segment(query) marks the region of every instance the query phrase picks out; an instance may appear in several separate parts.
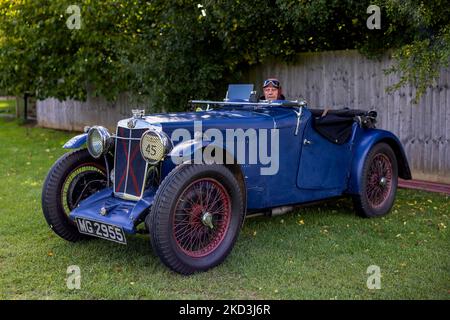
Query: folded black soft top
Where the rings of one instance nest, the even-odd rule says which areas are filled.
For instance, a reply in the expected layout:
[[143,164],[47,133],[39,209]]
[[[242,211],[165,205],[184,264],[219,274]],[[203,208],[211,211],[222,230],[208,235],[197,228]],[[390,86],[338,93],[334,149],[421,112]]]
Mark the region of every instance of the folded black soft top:
[[313,115],[313,126],[316,131],[333,143],[340,144],[347,142],[351,135],[352,131],[352,126],[354,122],[358,122],[361,127],[368,128],[373,128],[376,122],[376,118],[377,114],[376,111],[355,110],[347,109],[332,110],[316,109],[309,109]]
[[[356,116],[362,116],[369,115],[369,112],[374,112],[372,111],[360,110],[344,108],[344,109],[333,110],[329,109],[328,109],[326,114],[330,114],[337,115],[343,117],[350,117],[352,118]],[[310,111],[315,117],[320,116],[324,113],[325,109],[309,109]]]

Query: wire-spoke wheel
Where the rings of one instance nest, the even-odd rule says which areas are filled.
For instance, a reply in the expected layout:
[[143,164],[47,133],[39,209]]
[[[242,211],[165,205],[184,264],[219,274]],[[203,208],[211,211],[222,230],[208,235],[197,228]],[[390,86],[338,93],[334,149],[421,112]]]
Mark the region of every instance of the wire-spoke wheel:
[[367,181],[366,195],[370,204],[374,208],[379,208],[386,202],[391,191],[392,185],[392,164],[389,158],[383,153],[380,153],[375,156],[370,165],[368,174]]
[[163,181],[158,190],[150,213],[146,219],[147,228],[150,232],[151,242],[154,249],[163,262],[174,271],[184,274],[189,274],[199,271],[204,271],[221,263],[230,252],[238,235],[244,214],[242,195],[239,184],[234,176],[225,166],[215,165],[181,165],[173,170]]
[[372,217],[384,215],[388,213],[394,203],[398,180],[398,170],[396,157],[391,147],[385,143],[377,143],[369,152],[364,163],[363,172],[361,179],[360,195],[354,196],[354,202],[355,208],[360,215],[368,217]]
[[44,183],[42,193],[42,206],[45,219],[52,230],[61,237],[69,241],[77,241],[89,237],[79,233],[75,224],[70,220],[69,215],[72,210],[77,207],[80,202],[96,192],[106,187],[107,181],[103,160],[99,160],[92,158],[86,149],[81,149],[66,154],[56,161],[56,162],[50,170]]
[[231,215],[231,200],[227,191],[217,180],[209,178],[201,178],[191,183],[181,195],[177,203],[175,210],[173,227],[174,237],[178,246],[183,252],[192,257],[203,257],[213,252],[220,244],[223,240],[229,226]]
[[80,202],[99,190],[105,188],[107,181],[103,167],[96,163],[83,163],[73,170],[65,180],[63,184],[61,196],[61,201],[63,204],[65,214],[68,215],[73,209],[77,207]]

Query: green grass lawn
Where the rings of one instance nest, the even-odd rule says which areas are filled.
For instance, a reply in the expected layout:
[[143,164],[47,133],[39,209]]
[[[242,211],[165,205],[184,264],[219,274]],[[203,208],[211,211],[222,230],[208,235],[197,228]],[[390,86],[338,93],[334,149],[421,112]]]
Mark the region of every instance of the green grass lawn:
[[13,114],[15,113],[16,101],[14,100],[0,100],[0,114],[5,114],[5,113],[9,114]]
[[[170,272],[151,251],[148,237],[143,235],[128,237],[128,247],[101,240],[70,243],[59,238],[47,226],[41,210],[41,187],[48,170],[54,161],[65,152],[60,146],[74,133],[20,126],[16,122],[0,119],[0,299],[240,299],[450,299],[450,200],[448,196],[417,191],[399,190],[396,203],[391,214],[383,218],[363,219],[354,215],[349,199],[337,200],[310,207],[282,216],[271,218],[259,217],[246,220],[233,251],[223,264],[208,272],[187,277]],[[78,265],[81,270],[81,289],[69,290],[66,285],[67,269],[71,265]],[[367,269],[372,264],[381,268],[381,290],[367,289]]]

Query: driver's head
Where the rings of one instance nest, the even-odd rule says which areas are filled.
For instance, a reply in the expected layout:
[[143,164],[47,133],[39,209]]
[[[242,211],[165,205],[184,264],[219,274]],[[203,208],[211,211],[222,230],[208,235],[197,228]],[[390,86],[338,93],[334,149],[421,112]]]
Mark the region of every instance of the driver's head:
[[270,79],[265,80],[263,84],[263,90],[265,99],[271,101],[280,99],[281,95],[281,85],[279,80],[275,78],[268,78]]

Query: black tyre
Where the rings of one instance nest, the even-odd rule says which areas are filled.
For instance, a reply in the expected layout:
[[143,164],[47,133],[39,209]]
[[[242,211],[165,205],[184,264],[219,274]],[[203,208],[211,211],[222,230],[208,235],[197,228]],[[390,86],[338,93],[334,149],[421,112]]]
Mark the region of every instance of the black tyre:
[[395,154],[390,146],[385,143],[378,143],[372,147],[365,160],[363,167],[363,175],[361,178],[361,183],[360,194],[353,197],[354,207],[358,214],[364,217],[374,217],[386,215],[391,209],[395,199],[398,182],[398,166]]
[[204,271],[220,264],[225,259],[232,249],[239,233],[244,217],[243,197],[237,180],[225,166],[219,165],[197,165],[185,164],[177,167],[163,180],[155,196],[155,200],[150,213],[146,219],[146,224],[150,234],[152,247],[164,264],[174,271],[183,274],[191,274],[198,271]]
[[44,183],[42,193],[42,205],[44,216],[51,229],[63,239],[73,242],[90,237],[80,234],[74,222],[69,219],[69,213],[84,199],[96,192],[106,187],[107,181],[105,168],[103,158],[97,159],[92,158],[86,149],[82,149],[65,154],[57,160],[50,170]]

